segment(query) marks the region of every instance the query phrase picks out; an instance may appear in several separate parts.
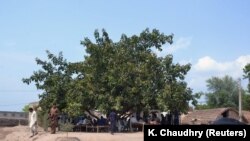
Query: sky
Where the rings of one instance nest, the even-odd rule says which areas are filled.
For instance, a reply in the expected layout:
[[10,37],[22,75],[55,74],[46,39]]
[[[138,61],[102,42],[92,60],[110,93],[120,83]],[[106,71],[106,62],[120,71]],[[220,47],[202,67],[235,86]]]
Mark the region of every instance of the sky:
[[232,76],[235,79],[242,79],[241,84],[244,89],[248,82],[242,78],[244,66],[250,62],[250,17],[250,0],[226,0],[222,1],[216,0],[139,0],[107,0],[103,1],[99,0],[35,0],[2,0],[0,3],[0,111],[22,111],[22,108],[29,103],[39,100],[38,95],[41,91],[37,90],[33,83],[29,85],[23,83],[21,78],[27,78],[40,68],[35,62],[35,58],[47,59],[46,50],[56,55],[61,51],[65,59],[70,62],[83,61],[85,53],[84,47],[80,45],[80,41],[87,37],[93,40],[93,34],[96,29],[100,30],[105,29],[113,41],[119,41],[121,34],[131,35],[138,34],[147,28],[151,29],[157,29],[161,32],[167,35],[174,34],[174,43],[171,45],[165,44],[162,52],[155,52],[160,56],[164,56],[168,54],[172,54],[174,58],[174,62],[182,64],[191,63],[192,67],[188,73],[185,80],[194,92],[207,91],[206,80],[213,76],[222,77],[226,75]]

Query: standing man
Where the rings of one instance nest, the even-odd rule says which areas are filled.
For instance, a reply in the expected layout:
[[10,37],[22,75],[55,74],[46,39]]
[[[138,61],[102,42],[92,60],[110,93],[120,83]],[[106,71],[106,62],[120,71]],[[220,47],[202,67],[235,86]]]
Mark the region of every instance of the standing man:
[[56,128],[58,125],[58,116],[59,112],[57,106],[56,108],[56,104],[53,104],[50,110],[49,116],[51,121],[51,126],[50,124],[51,128],[51,134],[55,134],[56,132]]
[[116,125],[116,114],[113,109],[109,115],[110,127],[111,133],[113,136],[114,131],[115,133]]
[[32,135],[29,137],[32,137],[37,134],[38,134],[37,129],[37,117],[36,108],[31,108],[30,106],[29,110],[30,114],[29,121],[29,125]]

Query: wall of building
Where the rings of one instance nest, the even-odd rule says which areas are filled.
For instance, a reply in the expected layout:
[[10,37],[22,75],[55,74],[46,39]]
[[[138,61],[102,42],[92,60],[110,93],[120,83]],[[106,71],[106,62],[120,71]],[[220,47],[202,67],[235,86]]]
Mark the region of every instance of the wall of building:
[[4,118],[19,119],[28,119],[28,113],[24,112],[14,112],[4,111],[0,111],[0,118]]
[[25,112],[14,112],[4,111],[0,111],[0,126],[4,127],[7,126],[11,126],[24,125],[28,125],[28,118],[29,114]]

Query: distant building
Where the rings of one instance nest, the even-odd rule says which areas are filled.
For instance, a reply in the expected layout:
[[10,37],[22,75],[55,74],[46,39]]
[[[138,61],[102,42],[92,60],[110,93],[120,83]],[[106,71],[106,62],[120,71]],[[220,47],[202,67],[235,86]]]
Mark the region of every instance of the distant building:
[[4,111],[0,111],[0,126],[12,126],[23,125],[27,125],[28,123],[28,117],[30,115],[26,112],[18,112]]
[[243,110],[242,112],[244,117],[247,119],[249,126],[250,124],[250,111],[245,111]]
[[[238,111],[232,108],[217,108],[213,109],[197,110],[195,110],[190,112],[186,115],[183,115],[181,119],[181,124],[197,125],[206,124],[210,124],[216,120],[220,118],[221,118],[223,113],[227,113],[229,118],[230,118],[234,119],[239,120],[239,115]],[[247,120],[243,113],[242,120],[245,124],[249,123],[250,121]]]
[[26,112],[18,112],[4,111],[0,111],[0,118],[16,119],[28,119],[28,113]]

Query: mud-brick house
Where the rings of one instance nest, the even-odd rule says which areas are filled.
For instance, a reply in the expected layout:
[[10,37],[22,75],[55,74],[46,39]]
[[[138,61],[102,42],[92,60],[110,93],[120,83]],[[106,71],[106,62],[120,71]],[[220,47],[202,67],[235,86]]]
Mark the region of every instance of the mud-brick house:
[[[210,124],[216,120],[222,117],[223,113],[227,113],[228,117],[231,118],[238,120],[240,119],[238,111],[233,108],[217,108],[213,109],[197,110],[190,111],[188,114],[182,116],[181,119],[181,124],[188,125],[206,125]],[[244,113],[243,112],[242,118],[242,122],[249,124],[250,122],[244,115]]]

